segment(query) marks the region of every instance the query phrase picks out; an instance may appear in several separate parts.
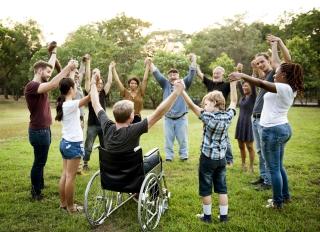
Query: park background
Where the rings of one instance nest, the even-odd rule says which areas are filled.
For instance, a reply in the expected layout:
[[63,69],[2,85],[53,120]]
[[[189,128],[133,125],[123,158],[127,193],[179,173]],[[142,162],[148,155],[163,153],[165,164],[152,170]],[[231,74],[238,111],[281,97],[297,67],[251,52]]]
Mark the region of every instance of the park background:
[[[248,183],[257,177],[258,166],[255,166],[256,176],[241,172],[240,156],[236,141],[231,139],[235,158],[235,166],[227,171],[230,202],[230,222],[225,225],[219,224],[217,219],[213,225],[204,225],[196,220],[194,214],[201,212],[201,203],[197,193],[197,169],[202,125],[190,112],[189,117],[189,134],[190,160],[184,164],[178,161],[165,165],[169,188],[172,194],[171,208],[161,221],[157,231],[320,231],[320,161],[319,154],[320,125],[319,108],[306,106],[319,106],[320,76],[320,14],[318,1],[312,1],[315,7],[301,12],[284,12],[272,21],[266,22],[261,18],[248,22],[246,13],[237,14],[222,19],[218,22],[208,19],[208,26],[191,33],[176,27],[164,30],[152,28],[152,22],[124,13],[119,13],[106,19],[100,19],[72,28],[64,39],[59,39],[58,57],[64,67],[69,59],[74,58],[80,61],[85,52],[92,56],[92,67],[98,67],[106,79],[108,65],[112,60],[116,61],[121,80],[125,82],[131,76],[135,75],[141,78],[144,70],[143,61],[146,56],[151,56],[161,71],[165,72],[172,67],[178,68],[182,76],[186,74],[188,67],[187,53],[192,52],[197,54],[199,63],[204,73],[211,75],[213,66],[222,65],[226,70],[226,75],[233,70],[238,61],[244,64],[244,73],[251,73],[250,62],[255,53],[263,51],[267,52],[269,47],[265,39],[267,34],[273,34],[281,38],[290,50],[293,62],[299,63],[304,67],[305,93],[302,98],[296,99],[295,104],[303,107],[293,107],[289,113],[289,120],[293,128],[293,136],[287,147],[285,160],[294,201],[281,212],[274,212],[262,207],[271,195],[271,191],[257,193]],[[38,59],[48,60],[47,48],[48,29],[43,29],[41,21],[35,21],[31,15],[26,21],[4,18],[0,14],[0,31],[0,186],[0,231],[140,231],[136,218],[136,206],[132,203],[112,216],[102,227],[91,229],[82,215],[69,217],[58,210],[59,202],[57,185],[61,170],[61,156],[58,149],[58,144],[61,137],[61,124],[54,122],[52,128],[53,139],[45,172],[46,187],[45,191],[46,199],[40,203],[30,202],[29,196],[30,182],[29,174],[33,159],[32,148],[28,141],[27,131],[29,116],[23,96],[23,89],[26,83],[33,78],[32,65]],[[145,103],[144,118],[158,105],[162,98],[161,89],[150,75]],[[155,146],[159,147],[163,156],[163,128],[161,120],[141,141],[144,152]],[[73,21],[72,14],[68,15],[68,10],[76,11],[77,7],[65,10],[71,5],[58,2],[63,14],[59,14],[59,10],[50,11],[50,7],[39,4],[32,7],[53,20]],[[94,169],[86,176],[78,176],[76,198],[79,203],[83,202],[84,191],[91,174],[98,168],[97,151],[91,162]],[[189,92],[194,101],[199,101],[207,91],[196,77]],[[171,19],[173,27],[177,11],[183,11],[185,6],[181,4],[181,8],[172,9],[167,5],[168,12],[163,12],[161,17]],[[110,104],[120,99],[118,90],[113,83],[109,96]],[[157,6],[149,0],[146,12],[147,16],[158,10]],[[52,115],[55,115],[54,104],[58,91],[54,91],[49,95],[52,102]],[[235,118],[230,129],[230,138],[234,136]],[[199,6],[195,6],[195,12],[208,12]],[[277,8],[277,4],[271,1],[268,9]],[[264,2],[250,1],[255,5],[260,4],[263,9]],[[21,8],[15,7],[19,13],[26,3],[22,3]],[[193,15],[185,13],[185,21]],[[1,11],[6,10],[6,4],[2,4]],[[212,15],[219,13],[212,7]],[[64,28],[63,22],[59,21],[58,26]]]

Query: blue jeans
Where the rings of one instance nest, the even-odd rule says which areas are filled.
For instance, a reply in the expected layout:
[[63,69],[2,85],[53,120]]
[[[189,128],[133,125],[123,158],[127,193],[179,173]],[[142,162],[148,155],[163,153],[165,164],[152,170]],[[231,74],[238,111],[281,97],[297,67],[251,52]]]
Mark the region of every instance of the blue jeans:
[[274,203],[278,206],[282,204],[284,200],[290,198],[288,186],[288,180],[285,168],[283,167],[283,163],[284,149],[286,144],[290,138],[292,133],[290,125],[287,123],[285,124],[279,125],[271,127],[262,127],[262,149],[264,153],[268,166],[270,169],[272,183],[273,197]]
[[262,128],[260,124],[260,119],[258,118],[252,118],[252,126],[253,132],[256,148],[256,150],[259,156],[259,166],[260,176],[264,181],[265,184],[270,185],[271,185],[271,180],[270,171],[265,160],[265,156],[262,149],[262,139],[261,135],[262,131]]
[[165,117],[164,121],[165,141],[165,147],[166,159],[168,159],[172,160],[174,156],[174,150],[173,150],[175,138],[176,138],[179,144],[179,154],[181,159],[188,158],[188,122],[186,114],[185,116],[175,120]]
[[226,160],[228,164],[233,163],[233,158],[231,145],[230,140],[228,135],[227,140],[227,145],[226,156]]
[[84,151],[85,149],[85,154],[83,158],[84,161],[88,162],[90,159],[91,154],[92,152],[92,148],[95,140],[98,134],[99,138],[100,146],[103,147],[104,147],[103,142],[103,133],[101,127],[102,126],[90,125],[90,126],[88,125],[86,137]]
[[31,175],[30,173],[31,178],[32,190],[33,190],[35,194],[40,194],[41,190],[44,186],[44,177],[43,179],[44,166],[46,165],[48,154],[49,149],[51,141],[51,132],[50,128],[38,129],[33,129],[29,128],[29,141],[32,146],[33,146],[34,154],[34,160],[33,165],[31,169]]

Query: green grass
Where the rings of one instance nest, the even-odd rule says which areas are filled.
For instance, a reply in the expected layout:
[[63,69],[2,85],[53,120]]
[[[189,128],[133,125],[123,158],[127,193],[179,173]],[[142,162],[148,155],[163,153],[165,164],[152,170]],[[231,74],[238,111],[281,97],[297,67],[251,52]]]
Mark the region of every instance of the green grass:
[[[174,232],[199,231],[320,231],[320,158],[319,154],[320,146],[320,108],[291,108],[289,117],[293,130],[293,135],[287,146],[284,162],[289,176],[289,184],[293,198],[293,202],[285,207],[281,212],[263,208],[267,199],[271,197],[271,191],[257,192],[248,183],[257,177],[257,173],[253,175],[241,172],[240,156],[236,141],[233,139],[236,120],[233,121],[230,132],[235,160],[235,166],[227,171],[227,180],[229,196],[229,211],[230,221],[226,224],[218,224],[218,219],[214,217],[214,223],[210,225],[204,224],[195,219],[195,214],[202,211],[200,199],[198,195],[198,184],[197,171],[202,128],[201,123],[193,114],[189,114],[189,133],[190,159],[186,162],[181,162],[177,159],[171,163],[164,163],[168,187],[172,194],[170,205],[170,210],[163,215],[156,231]],[[70,216],[59,210],[58,183],[62,166],[61,156],[58,149],[61,133],[61,127],[59,123],[54,122],[52,129],[53,136],[47,164],[45,168],[45,200],[41,202],[31,202],[29,194],[30,184],[29,172],[33,161],[32,148],[28,141],[27,131],[29,115],[24,103],[16,103],[5,101],[0,101],[0,161],[0,231],[121,231],[125,232],[139,231],[139,225],[137,221],[137,205],[133,202],[129,202],[117,211],[100,227],[92,229],[83,215],[74,215]],[[159,147],[163,156],[163,126],[161,121],[151,129],[149,133],[142,136],[141,144],[145,152],[155,146]],[[77,176],[76,185],[76,202],[83,203],[85,188],[91,176],[98,168],[98,162],[97,151],[93,151],[91,163],[92,170],[88,176]],[[213,216],[218,215],[217,195],[213,195]],[[152,111],[144,111],[143,116],[148,114]],[[258,165],[254,167],[258,172]]]

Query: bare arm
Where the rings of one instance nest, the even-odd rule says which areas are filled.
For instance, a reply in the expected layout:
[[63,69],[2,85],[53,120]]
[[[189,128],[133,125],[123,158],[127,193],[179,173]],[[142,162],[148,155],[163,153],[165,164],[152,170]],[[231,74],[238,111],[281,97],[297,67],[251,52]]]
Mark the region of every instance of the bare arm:
[[143,97],[145,95],[145,91],[147,87],[148,78],[150,69],[151,61],[150,57],[149,59],[148,57],[145,61],[145,70],[143,80],[141,84],[141,93]]
[[[280,38],[273,35],[268,35],[267,37],[267,41],[271,44],[272,48],[272,56],[274,56],[273,61],[274,63],[275,61],[275,68],[277,68],[281,63],[281,61],[278,55],[278,50],[277,52],[278,45],[283,56],[284,62],[289,63],[291,62],[291,56],[288,49]],[[272,46],[276,46],[275,48]]]
[[111,63],[109,66],[108,73],[108,77],[107,82],[104,87],[104,91],[106,95],[109,91],[112,83],[112,70],[114,66],[111,64],[114,63],[115,62],[111,62]]
[[81,86],[82,85],[82,81],[85,75],[86,70],[85,67],[85,63],[82,61],[80,65],[79,72],[79,85]]
[[44,83],[41,83],[37,91],[39,94],[49,92],[49,91],[54,89],[57,88],[61,79],[67,77],[71,71],[75,69],[77,66],[77,62],[73,60],[71,60],[65,68],[58,74],[48,82]]
[[57,54],[56,56],[57,50],[56,46],[52,51],[51,55],[48,62],[53,68],[52,69],[50,74],[51,76],[54,70],[55,65],[57,58]]
[[84,56],[86,57],[85,60],[85,89],[88,94],[90,91],[90,84],[91,68],[91,62],[90,57],[88,54]]
[[260,87],[270,92],[276,93],[276,87],[274,83],[263,80],[253,77],[250,76],[243,73],[234,72],[229,75],[229,79],[231,82],[242,79],[248,82],[253,85]]
[[99,96],[96,85],[97,78],[99,78],[98,75],[99,74],[94,74],[92,78],[91,85],[90,97],[91,97],[92,106],[94,110],[96,115],[98,115],[99,111],[101,111],[103,109],[99,101]]
[[174,85],[175,87],[174,91],[160,104],[152,114],[147,117],[148,123],[148,128],[151,128],[157,121],[161,119],[161,118],[172,106],[176,100],[183,90],[185,88],[182,80],[177,80]]
[[203,109],[198,106],[197,105],[193,103],[192,99],[190,98],[186,92],[187,91],[183,91],[182,95],[189,108],[198,116],[200,116],[200,114]]
[[201,70],[199,65],[197,65],[197,75],[203,82],[204,75]]
[[112,73],[115,81],[119,89],[121,94],[123,94],[123,93],[125,89],[125,88],[120,80],[117,72],[115,66],[112,70]]
[[79,107],[85,106],[83,105],[87,105],[90,100],[90,95],[88,95],[86,96],[81,99],[80,98]]
[[236,90],[237,81],[233,81],[231,82],[230,83],[230,103],[229,108],[236,109],[237,101],[237,88]]

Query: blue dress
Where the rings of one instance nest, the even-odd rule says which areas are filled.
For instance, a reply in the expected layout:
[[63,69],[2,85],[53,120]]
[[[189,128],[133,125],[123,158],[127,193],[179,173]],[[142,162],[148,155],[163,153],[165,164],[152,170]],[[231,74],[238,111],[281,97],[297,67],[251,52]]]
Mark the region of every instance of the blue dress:
[[238,86],[240,93],[242,96],[239,103],[240,109],[239,117],[237,123],[236,127],[235,138],[241,141],[250,142],[254,141],[251,118],[255,101],[256,97],[256,90],[255,86],[251,85],[251,88],[252,92],[250,96],[245,96],[243,92],[241,83],[239,82],[238,81]]

